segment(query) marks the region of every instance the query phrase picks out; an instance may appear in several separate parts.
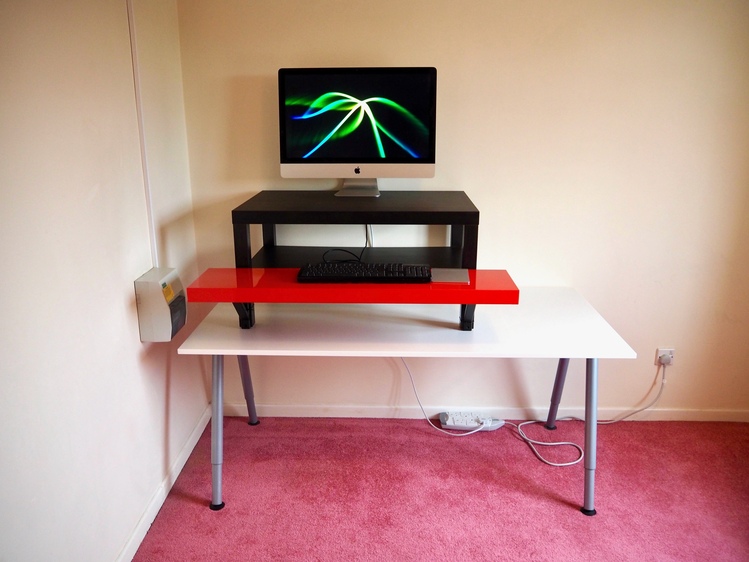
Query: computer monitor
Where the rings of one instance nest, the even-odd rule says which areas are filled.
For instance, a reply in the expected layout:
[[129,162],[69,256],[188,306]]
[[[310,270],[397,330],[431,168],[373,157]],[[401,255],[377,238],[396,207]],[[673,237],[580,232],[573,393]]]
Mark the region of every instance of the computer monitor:
[[357,68],[285,68],[278,71],[280,153],[280,171],[283,178],[330,178],[343,180],[343,188],[335,195],[378,196],[377,178],[430,178],[435,174],[436,100],[436,69],[431,67]]

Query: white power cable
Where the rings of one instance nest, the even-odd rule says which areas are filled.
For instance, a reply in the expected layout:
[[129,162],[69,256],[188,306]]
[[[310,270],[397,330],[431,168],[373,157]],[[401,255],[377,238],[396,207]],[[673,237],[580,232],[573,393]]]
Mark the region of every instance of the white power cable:
[[422,413],[429,424],[436,430],[446,435],[457,437],[461,437],[471,435],[491,425],[491,418],[482,420],[482,424],[480,426],[469,431],[458,433],[447,431],[435,425],[431,420],[427,414],[420,399],[411,370],[403,357],[400,358],[409,376],[413,391]]
[[627,414],[621,417],[610,420],[597,422],[601,425],[607,425],[617,423],[625,420],[656,405],[660,399],[664,390],[666,383],[666,368],[667,364],[665,362],[661,362],[658,366],[656,373],[656,379],[662,367],[662,372],[660,388],[656,396],[650,403]]
[[[536,457],[542,462],[550,466],[559,467],[565,467],[577,464],[584,459],[584,451],[582,447],[572,442],[545,442],[532,439],[525,434],[523,427],[530,424],[546,423],[540,420],[531,420],[516,424],[510,421],[504,423],[515,428],[520,438],[529,446]],[[405,358],[400,358],[408,374],[415,396],[423,415],[429,424],[436,430],[444,434],[457,437],[471,435],[491,425],[491,418],[484,419],[479,427],[463,433],[453,433],[445,430],[435,425],[427,414],[420,399],[413,376]],[[557,463],[545,459],[536,446],[570,446],[578,450],[578,457],[573,461]],[[663,367],[660,388],[655,398],[647,405],[631,412],[622,417],[606,421],[598,421],[598,425],[607,425],[617,423],[625,420],[636,414],[653,407],[661,398],[666,382],[666,367],[668,363],[664,360],[660,362],[656,374],[656,378]],[[566,420],[584,421],[578,417],[560,418]]]

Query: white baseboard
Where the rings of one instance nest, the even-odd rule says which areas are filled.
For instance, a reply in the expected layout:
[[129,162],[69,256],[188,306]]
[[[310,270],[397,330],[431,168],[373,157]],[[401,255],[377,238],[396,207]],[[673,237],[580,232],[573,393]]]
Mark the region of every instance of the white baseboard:
[[[419,406],[306,405],[269,405],[257,404],[258,417],[319,417],[420,419],[424,416]],[[698,410],[662,409],[654,408],[634,415],[628,419],[636,421],[701,421],[724,422],[749,422],[749,410]],[[445,405],[426,407],[427,414],[431,417],[443,411],[455,410],[460,411],[468,411],[508,420],[529,420],[534,419],[545,420],[548,414],[548,406],[532,408],[474,408]],[[229,403],[224,406],[224,415],[243,417],[249,415],[245,403]],[[598,411],[599,420],[614,419],[627,414],[630,410],[603,408]],[[582,419],[584,415],[584,408],[559,408],[558,419],[571,417]]]
[[117,562],[124,562],[132,560],[156,517],[173,485],[190,456],[194,448],[204,431],[211,418],[211,407],[209,403],[182,449],[159,486],[148,503],[141,517],[124,547],[117,558]]

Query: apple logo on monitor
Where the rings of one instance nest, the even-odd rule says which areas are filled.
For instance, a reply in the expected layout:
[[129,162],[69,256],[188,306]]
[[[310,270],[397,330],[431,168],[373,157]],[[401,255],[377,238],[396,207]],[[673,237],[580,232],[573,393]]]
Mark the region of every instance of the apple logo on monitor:
[[357,166],[354,170],[355,175],[356,174],[360,174],[361,172],[361,168]]

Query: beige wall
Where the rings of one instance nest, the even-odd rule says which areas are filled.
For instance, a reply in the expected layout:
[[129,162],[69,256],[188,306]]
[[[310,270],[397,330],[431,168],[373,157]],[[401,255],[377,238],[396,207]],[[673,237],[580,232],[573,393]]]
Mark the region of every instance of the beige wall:
[[[0,356],[0,561],[94,561],[131,558],[208,419],[204,363],[176,356],[177,341],[167,344],[142,344],[139,340],[133,282],[152,266],[126,3],[122,0],[61,1],[0,3],[0,197],[0,262],[2,268]],[[149,158],[148,175],[153,194],[154,221],[163,266],[178,268],[187,283],[195,277],[197,268],[182,100],[176,3],[137,2],[140,17],[143,105],[148,124],[144,131]],[[190,307],[192,326],[202,311]],[[166,63],[169,72],[158,71],[156,63]]]
[[[184,85],[199,258],[202,266],[233,266],[230,209],[261,189],[331,188],[332,182],[280,180],[278,171],[275,72],[281,66],[372,65],[435,65],[438,69],[438,169],[435,179],[388,183],[386,188],[465,190],[481,210],[479,266],[507,269],[520,285],[570,285],[587,297],[638,352],[637,361],[604,361],[600,394],[601,416],[613,415],[638,404],[655,379],[655,347],[676,347],[676,359],[664,397],[649,418],[749,419],[749,379],[745,376],[749,350],[748,255],[749,155],[749,6],[744,2],[619,2],[577,1],[534,3],[495,1],[316,1],[207,2],[182,0],[179,6]],[[402,368],[392,360],[261,359],[252,362],[260,413],[291,415],[419,415]],[[538,416],[548,404],[554,362],[412,361],[423,400],[434,413],[443,407],[483,407],[507,416]],[[566,412],[582,412],[582,364],[571,375],[563,406]],[[229,377],[226,400],[237,413],[243,406],[236,375]],[[375,240],[385,241],[393,233],[382,227]]]

